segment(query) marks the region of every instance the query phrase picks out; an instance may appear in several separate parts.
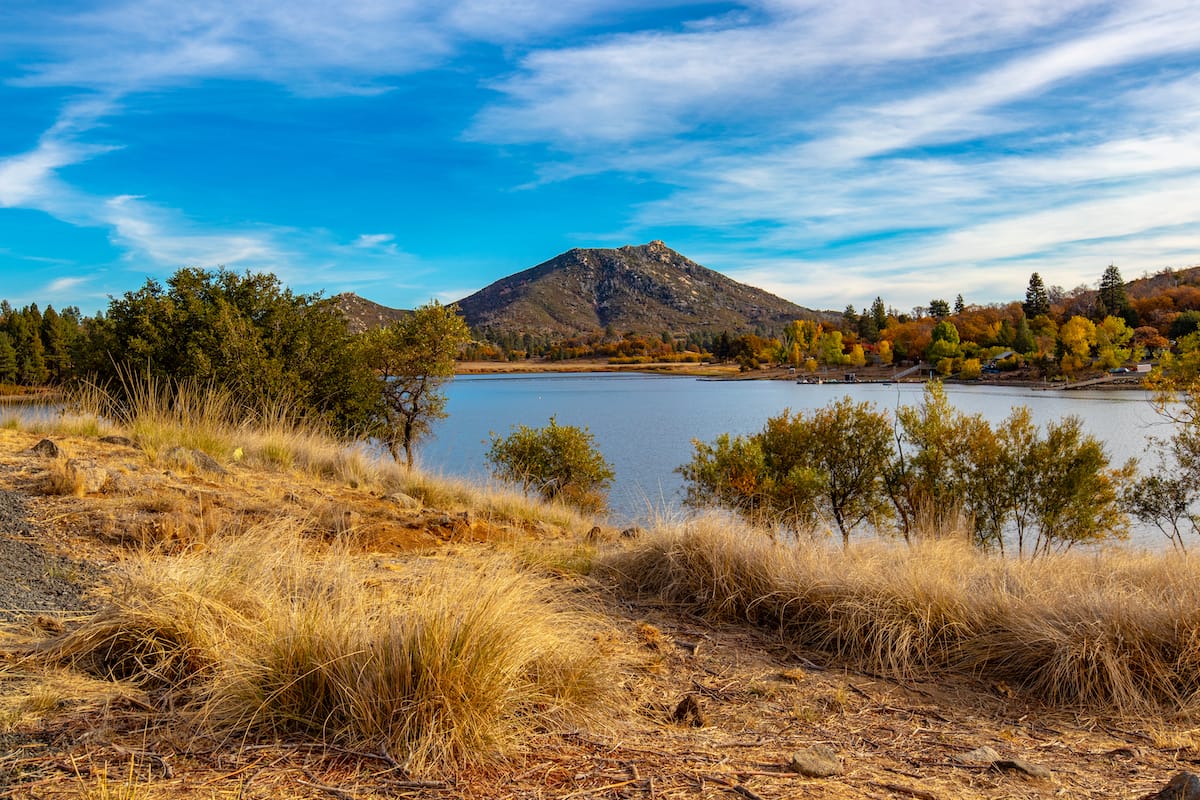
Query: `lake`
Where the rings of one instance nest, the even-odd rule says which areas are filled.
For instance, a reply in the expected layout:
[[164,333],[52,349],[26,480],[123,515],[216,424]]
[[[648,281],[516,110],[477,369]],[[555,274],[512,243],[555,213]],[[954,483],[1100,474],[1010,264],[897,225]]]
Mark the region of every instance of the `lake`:
[[[673,470],[692,459],[692,439],[710,441],[721,433],[746,434],[760,430],[767,419],[789,408],[794,411],[817,409],[847,394],[856,401],[867,400],[887,409],[920,403],[924,387],[919,384],[800,384],[790,381],[712,381],[687,377],[599,373],[593,374],[487,375],[456,377],[446,385],[448,419],[435,424],[434,435],[418,449],[419,464],[432,472],[485,480],[489,433],[506,435],[518,424],[541,428],[554,415],[559,423],[588,427],[617,475],[610,494],[611,513],[618,524],[644,522],[657,514],[678,512],[683,497],[682,478]],[[1080,417],[1086,430],[1104,441],[1113,465],[1134,457],[1153,463],[1146,449],[1148,436],[1169,437],[1172,428],[1153,412],[1148,393],[1136,390],[1059,392],[1025,387],[962,386],[947,384],[947,395],[958,410],[981,414],[994,424],[1004,419],[1016,405],[1029,406],[1035,423],[1042,424],[1072,414]],[[1135,530],[1134,543],[1158,548],[1167,542],[1158,530]]]

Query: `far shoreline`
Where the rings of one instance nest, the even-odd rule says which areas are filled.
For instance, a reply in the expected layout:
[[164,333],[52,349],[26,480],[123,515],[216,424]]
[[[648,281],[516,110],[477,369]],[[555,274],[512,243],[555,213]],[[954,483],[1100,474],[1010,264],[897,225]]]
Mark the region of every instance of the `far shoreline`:
[[[924,370],[918,375],[896,378],[894,374],[904,371],[899,368],[880,367],[829,369],[819,373],[800,372],[788,367],[767,368],[743,372],[734,364],[658,362],[639,364],[612,364],[602,359],[574,359],[561,361],[528,360],[514,361],[480,361],[458,362],[455,375],[475,375],[506,374],[517,375],[602,373],[688,376],[713,380],[789,380],[804,384],[876,384],[889,383],[924,384],[930,379]],[[1115,375],[1097,372],[1087,373],[1072,381],[1037,379],[1018,372],[1009,378],[990,377],[966,380],[946,376],[943,380],[947,385],[1014,387],[1038,389],[1050,391],[1069,391],[1086,388],[1104,391],[1123,390],[1145,390],[1144,374],[1134,373]],[[847,380],[846,375],[854,375],[853,379]]]

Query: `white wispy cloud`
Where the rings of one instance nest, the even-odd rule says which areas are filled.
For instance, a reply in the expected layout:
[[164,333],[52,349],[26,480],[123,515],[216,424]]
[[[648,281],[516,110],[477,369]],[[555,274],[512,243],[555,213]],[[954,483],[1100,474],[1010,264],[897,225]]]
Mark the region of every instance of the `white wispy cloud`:
[[[19,86],[80,90],[28,151],[0,158],[0,207],[38,209],[76,225],[103,226],[132,262],[164,268],[190,263],[267,268],[311,282],[327,275],[365,287],[385,281],[416,286],[430,275],[392,234],[336,235],[248,221],[216,228],[188,211],[114,187],[106,194],[84,191],[64,180],[64,173],[121,145],[100,128],[138,93],[183,90],[212,78],[270,82],[300,95],[385,93],[413,72],[455,64],[457,54],[485,43],[500,71],[485,78],[494,100],[479,110],[463,137],[479,144],[500,145],[529,157],[529,191],[588,175],[620,173],[651,184],[662,199],[635,207],[626,228],[633,237],[676,227],[708,242],[688,255],[806,304],[836,308],[890,291],[899,305],[924,303],[947,288],[1009,298],[1022,288],[1033,264],[1065,285],[1090,279],[1110,259],[1144,266],[1196,262],[1200,207],[1188,192],[1200,174],[1200,7],[1187,0],[971,0],[951,4],[935,0],[747,0],[739,5],[609,0],[463,0],[441,4],[373,0],[182,4],[171,0],[124,0],[79,12],[49,11],[34,28],[0,35],[0,51],[21,47]],[[683,8],[675,24],[614,33],[623,19],[652,19],[649,10]]]

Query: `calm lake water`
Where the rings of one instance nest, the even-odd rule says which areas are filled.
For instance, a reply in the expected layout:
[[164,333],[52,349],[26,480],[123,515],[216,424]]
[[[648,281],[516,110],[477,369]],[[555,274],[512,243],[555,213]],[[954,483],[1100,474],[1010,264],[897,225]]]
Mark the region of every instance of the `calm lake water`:
[[[760,430],[767,418],[785,410],[817,409],[843,396],[870,401],[885,409],[920,403],[923,387],[917,384],[845,384],[803,385],[788,381],[707,381],[688,377],[606,374],[585,374],[459,376],[446,385],[449,418],[435,425],[434,434],[419,450],[420,465],[433,472],[485,480],[489,433],[506,435],[518,424],[540,428],[554,415],[559,423],[588,427],[617,475],[610,494],[611,513],[618,523],[645,521],[658,513],[679,511],[683,495],[681,479],[674,469],[692,459],[692,439],[710,441],[721,433],[746,434]],[[994,424],[1007,416],[1015,405],[1029,406],[1035,423],[1042,424],[1072,414],[1080,417],[1086,430],[1104,441],[1113,465],[1135,456],[1149,466],[1148,436],[1169,437],[1172,428],[1153,412],[1146,393],[1139,391],[1044,391],[1031,388],[947,385],[947,395],[958,410],[982,414]],[[1135,530],[1133,543],[1159,548],[1167,541],[1157,530]]]

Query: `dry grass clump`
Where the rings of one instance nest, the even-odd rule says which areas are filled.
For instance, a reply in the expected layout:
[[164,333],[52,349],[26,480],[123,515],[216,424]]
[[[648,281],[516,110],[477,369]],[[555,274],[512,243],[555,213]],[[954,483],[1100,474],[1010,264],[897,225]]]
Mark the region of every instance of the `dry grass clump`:
[[726,520],[710,518],[658,529],[633,548],[611,554],[605,562],[628,586],[688,606],[714,619],[748,622],[776,629],[799,645],[820,649],[867,668],[902,678],[952,670],[1018,685],[1048,702],[1135,712],[1167,708],[1195,710],[1200,683],[1200,561],[1176,554],[1076,553],[1023,562],[982,554],[957,540],[922,542],[911,547],[885,542],[860,543],[848,551],[816,544],[784,545]]
[[52,496],[81,496],[85,494],[86,484],[85,477],[68,458],[60,456],[50,461],[45,474],[42,479],[41,490],[44,494]]
[[430,565],[394,582],[369,571],[348,552],[336,547],[318,556],[296,534],[277,527],[210,543],[207,548],[167,558],[134,560],[123,584],[101,612],[40,648],[40,657],[139,686],[197,730],[229,741],[284,736],[376,752],[381,745],[415,772],[485,761],[507,750],[539,726],[589,717],[607,686],[601,662],[585,632],[591,626],[580,615],[551,606],[543,585],[503,563]]

